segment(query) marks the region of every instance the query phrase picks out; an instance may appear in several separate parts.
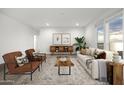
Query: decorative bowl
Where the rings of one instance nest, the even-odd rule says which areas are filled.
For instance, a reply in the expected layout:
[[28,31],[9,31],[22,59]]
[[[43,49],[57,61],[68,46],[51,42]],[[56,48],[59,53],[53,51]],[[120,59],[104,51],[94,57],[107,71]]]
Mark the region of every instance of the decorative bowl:
[[65,62],[66,60],[66,58],[64,57],[59,59],[61,60],[59,61]]

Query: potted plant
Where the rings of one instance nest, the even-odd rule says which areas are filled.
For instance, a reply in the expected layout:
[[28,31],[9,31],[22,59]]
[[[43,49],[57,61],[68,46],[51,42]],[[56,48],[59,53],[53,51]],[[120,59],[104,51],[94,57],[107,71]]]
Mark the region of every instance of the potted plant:
[[86,48],[86,44],[85,37],[83,36],[81,37],[77,37],[75,38],[76,42],[74,45],[75,47],[76,45],[76,50],[77,52],[81,50],[81,48],[85,48],[84,49]]

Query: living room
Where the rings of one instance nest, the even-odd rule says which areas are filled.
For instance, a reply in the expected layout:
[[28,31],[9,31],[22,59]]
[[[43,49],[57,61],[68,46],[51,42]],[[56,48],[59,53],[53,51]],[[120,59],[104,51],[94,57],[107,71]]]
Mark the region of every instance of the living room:
[[[0,7],[0,43],[1,41],[0,50],[0,87],[1,92],[27,92],[33,93],[37,91],[40,92],[46,92],[50,93],[52,92],[56,93],[61,92],[80,92],[78,93],[87,92],[85,93],[92,92],[122,92],[123,90],[123,61],[123,14],[124,16],[123,3],[119,0],[114,0],[113,2],[106,0],[102,1],[102,0],[68,0],[29,0],[1,0]],[[22,86],[16,86],[20,84]],[[120,86],[114,86],[116,85],[122,85]],[[13,85],[12,87],[9,85]]]
[[[122,28],[122,22],[123,8],[88,8],[90,9],[84,8],[78,8],[80,9],[73,8],[68,9],[68,8],[64,9],[58,8],[54,9],[50,8],[34,8],[30,9],[22,8],[24,9],[14,8],[1,8],[0,11],[0,25],[1,34],[0,35],[0,42],[2,42],[0,50],[1,75],[0,79],[2,84],[43,84],[52,85],[50,84],[65,85],[71,84],[73,85],[77,84],[86,85],[95,84],[93,85],[119,84],[123,84],[123,74],[119,74],[119,79],[113,81],[114,76],[110,76],[112,72],[107,75],[107,67],[104,65],[97,67],[98,64],[102,64],[101,62],[106,60],[101,60],[99,63],[94,61],[94,55],[85,53],[83,52],[87,48],[94,53],[96,48],[101,49],[105,52],[106,50],[114,52],[121,51],[121,55],[116,57],[123,57],[122,51],[123,44],[120,39],[119,43],[117,38],[117,42],[111,43],[109,42],[114,35],[109,36],[109,30],[108,25],[109,27],[109,20],[113,20],[110,22],[112,25],[111,29],[114,30],[120,31],[117,37],[119,36],[121,37],[122,33],[121,34]],[[41,55],[45,54],[46,59],[41,61],[42,67],[38,66],[31,71],[31,79],[29,76],[15,75],[23,72],[15,72],[11,71],[8,73],[15,76],[7,75],[5,71],[9,67],[4,68],[4,63],[6,63],[6,60],[10,61],[6,55],[6,54],[18,51],[23,55],[28,57],[26,50],[34,49],[33,52],[40,52]],[[56,57],[61,57],[61,60],[64,60],[64,57],[68,57],[69,56],[73,64],[71,68],[69,67],[69,75],[58,75],[61,73],[67,74],[68,70],[61,68],[61,72],[58,65],[58,69],[54,66],[56,62]],[[106,59],[108,63],[108,61],[113,61],[113,55],[107,52],[106,53],[106,58],[101,58],[99,59]],[[85,39],[84,41],[86,44],[80,46],[80,42],[76,41],[76,38]],[[37,72],[38,71],[34,72],[36,68],[41,68],[41,73]],[[83,68],[84,62],[82,66],[82,60],[88,64],[85,68],[84,66]],[[87,57],[78,54],[80,50],[84,55],[88,55]],[[92,64],[88,63],[92,59]],[[82,51],[81,47],[86,48]],[[98,67],[102,68],[104,66],[104,70]],[[80,72],[79,69],[83,69]],[[13,57],[18,56],[17,54]],[[118,20],[118,18],[121,19],[122,20]],[[89,57],[89,55],[92,56],[93,57]],[[36,75],[33,75],[33,71],[34,73]],[[53,79],[56,78],[56,81]],[[5,55],[5,57],[1,57]],[[115,33],[114,38],[115,40]],[[122,50],[115,50],[120,49]],[[78,42],[78,47],[77,45]],[[117,61],[120,59],[116,60]],[[122,72],[117,72],[120,73]]]
[[124,46],[123,39],[123,22],[124,8],[0,8],[0,43],[1,41],[0,50],[0,85],[124,85],[123,68],[124,63],[123,56],[123,52]]

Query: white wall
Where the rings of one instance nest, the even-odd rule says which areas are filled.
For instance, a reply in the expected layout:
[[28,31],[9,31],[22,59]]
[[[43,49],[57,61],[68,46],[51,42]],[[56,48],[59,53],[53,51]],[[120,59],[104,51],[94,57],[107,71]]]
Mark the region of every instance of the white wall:
[[89,24],[86,29],[85,35],[86,41],[89,47],[91,47],[96,48],[97,46],[97,34],[95,26],[95,23],[91,23],[93,24]]
[[78,27],[80,28],[76,27],[78,28],[70,27],[54,27],[50,28],[43,28],[40,30],[40,34],[38,40],[38,47],[39,51],[49,53],[49,48],[51,44],[52,46],[52,38],[53,40],[52,34],[55,33],[70,33],[71,35],[71,43],[72,45],[75,41],[75,39],[74,38],[78,36],[79,37],[83,36],[84,34],[84,28]]
[[25,50],[29,48],[33,48],[33,35],[35,34],[34,31],[34,30],[23,24],[18,22],[15,20],[1,13],[0,14],[0,63],[3,63],[2,55],[5,53],[6,53],[19,50],[24,52]]

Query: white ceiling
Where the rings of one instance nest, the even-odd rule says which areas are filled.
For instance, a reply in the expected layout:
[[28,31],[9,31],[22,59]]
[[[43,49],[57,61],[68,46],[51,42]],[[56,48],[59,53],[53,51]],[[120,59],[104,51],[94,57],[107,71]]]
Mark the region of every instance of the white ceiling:
[[80,27],[84,27],[85,26],[92,21],[99,17],[103,15],[107,12],[113,10],[119,10],[115,8],[114,9],[102,8],[4,8],[2,9],[1,7],[0,11],[7,15],[8,16],[9,16],[19,21],[32,27],[36,29],[41,29],[39,28],[48,26],[45,24],[49,24],[49,27],[75,27],[76,25],[76,23],[78,23]]

